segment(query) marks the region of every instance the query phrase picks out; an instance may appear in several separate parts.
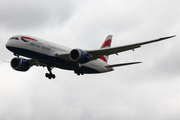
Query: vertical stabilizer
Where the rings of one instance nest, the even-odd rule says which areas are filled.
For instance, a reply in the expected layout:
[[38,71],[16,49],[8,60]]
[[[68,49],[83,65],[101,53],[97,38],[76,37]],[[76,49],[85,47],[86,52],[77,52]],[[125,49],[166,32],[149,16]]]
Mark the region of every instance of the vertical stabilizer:
[[[112,37],[112,35],[108,35],[101,47],[102,48],[100,49],[105,48],[111,47]],[[106,62],[108,62],[108,56],[104,55],[103,57],[102,55],[100,59]]]

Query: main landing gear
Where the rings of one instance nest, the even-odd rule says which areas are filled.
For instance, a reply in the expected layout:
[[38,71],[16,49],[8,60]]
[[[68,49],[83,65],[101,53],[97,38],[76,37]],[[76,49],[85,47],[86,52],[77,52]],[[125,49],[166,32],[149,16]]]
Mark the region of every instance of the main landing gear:
[[79,76],[80,75],[84,75],[84,73],[82,69],[77,69],[73,71],[75,72],[74,73],[78,75]]
[[46,73],[45,76],[50,79],[52,78],[55,79],[55,77],[56,77],[54,73],[53,75],[51,69],[52,71],[53,67],[47,67],[47,68],[49,72],[50,73]]

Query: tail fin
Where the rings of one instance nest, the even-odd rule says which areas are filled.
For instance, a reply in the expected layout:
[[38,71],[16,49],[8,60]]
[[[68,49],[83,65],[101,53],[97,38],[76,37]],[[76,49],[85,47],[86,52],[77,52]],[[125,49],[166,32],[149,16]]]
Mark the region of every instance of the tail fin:
[[[101,49],[104,48],[111,47],[112,37],[112,35],[108,35],[101,47]],[[102,55],[100,59],[106,62],[108,62],[108,58],[109,56],[104,55],[103,57]]]

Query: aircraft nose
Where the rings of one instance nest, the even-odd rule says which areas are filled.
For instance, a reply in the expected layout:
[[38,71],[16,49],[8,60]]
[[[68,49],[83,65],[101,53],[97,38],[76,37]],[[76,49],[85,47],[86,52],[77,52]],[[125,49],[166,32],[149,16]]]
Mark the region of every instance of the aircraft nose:
[[6,46],[7,49],[12,46],[12,44],[8,39],[8,41],[5,46]]

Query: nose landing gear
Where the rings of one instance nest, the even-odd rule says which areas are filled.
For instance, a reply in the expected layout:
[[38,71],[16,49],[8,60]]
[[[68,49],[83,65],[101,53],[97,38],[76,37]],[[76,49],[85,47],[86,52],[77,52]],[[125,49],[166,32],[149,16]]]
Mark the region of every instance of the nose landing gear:
[[50,79],[52,78],[55,79],[55,77],[56,77],[54,73],[53,75],[51,69],[52,71],[53,67],[47,67],[47,68],[49,72],[50,73],[46,73],[45,76]]

